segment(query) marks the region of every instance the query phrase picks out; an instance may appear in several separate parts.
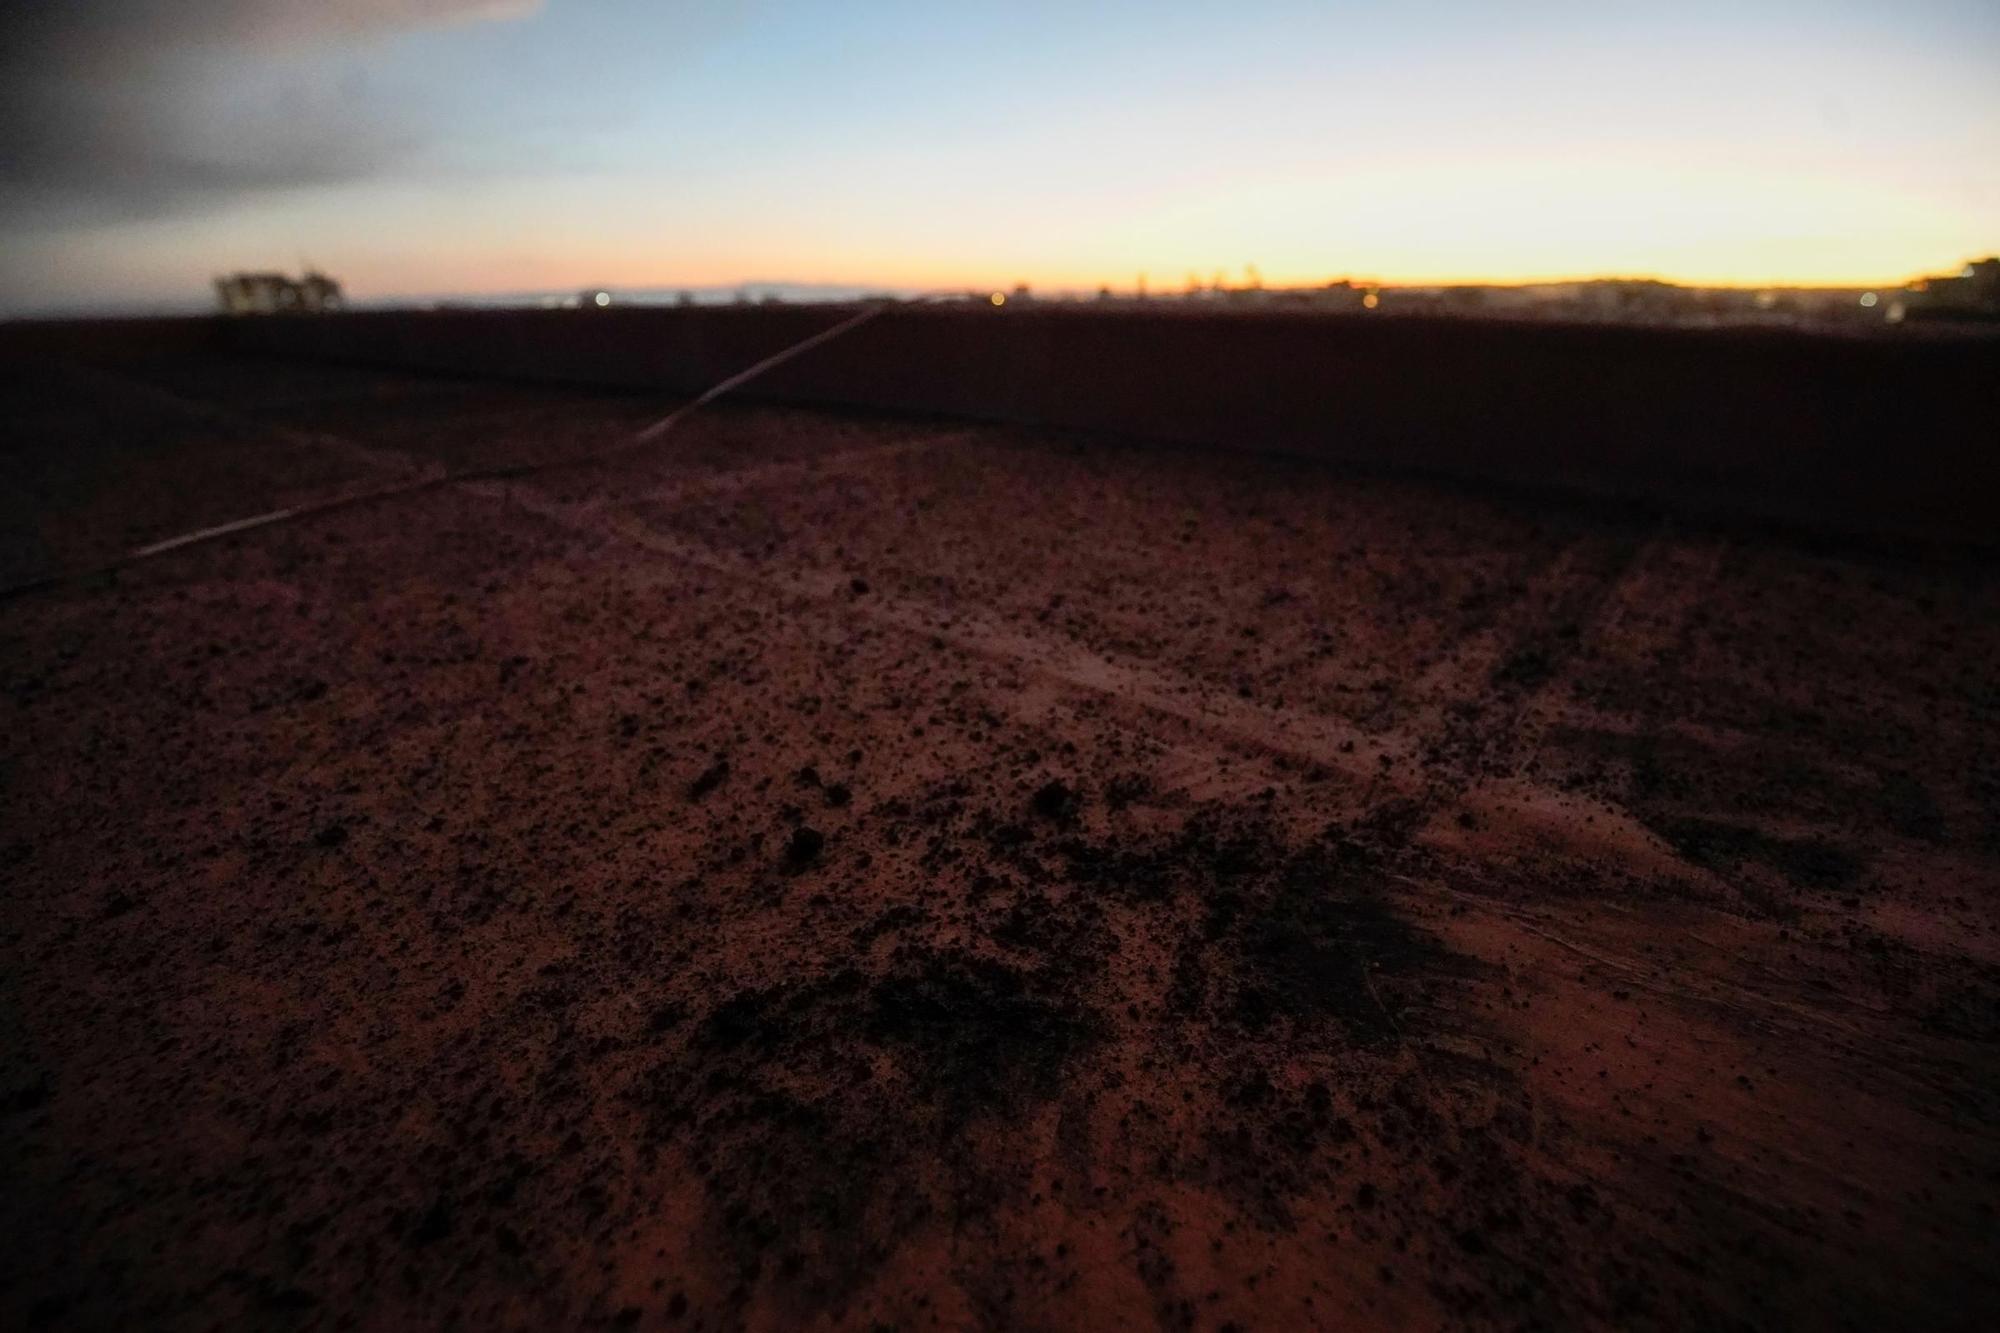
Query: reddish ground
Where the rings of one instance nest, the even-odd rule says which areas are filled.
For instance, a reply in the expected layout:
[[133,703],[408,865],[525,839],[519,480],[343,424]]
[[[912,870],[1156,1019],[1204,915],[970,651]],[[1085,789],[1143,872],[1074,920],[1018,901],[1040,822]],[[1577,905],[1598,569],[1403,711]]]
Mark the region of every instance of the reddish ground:
[[[1862,550],[1321,467],[980,427],[724,407],[628,461],[440,491],[255,532],[0,605],[0,875],[0,1324],[55,1327],[1354,1328],[1473,1325],[1978,1327],[2000,1300],[2000,563],[1958,552]],[[124,547],[404,473],[589,449],[659,414],[665,403],[215,360],[121,368],[8,367],[1,582],[90,563]]]

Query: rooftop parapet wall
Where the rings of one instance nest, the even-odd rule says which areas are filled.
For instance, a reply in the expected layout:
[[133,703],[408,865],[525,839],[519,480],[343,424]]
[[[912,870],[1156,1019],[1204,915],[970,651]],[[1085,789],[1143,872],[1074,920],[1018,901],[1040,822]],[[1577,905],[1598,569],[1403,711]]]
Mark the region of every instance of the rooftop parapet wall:
[[[1993,543],[2000,528],[2000,338],[1868,338],[1779,330],[1687,330],[1357,316],[1108,312],[1056,308],[991,310],[899,308],[772,372],[741,391],[746,398],[983,419],[1223,448],[1271,450],[1356,463],[1585,491],[1841,530]],[[794,307],[356,313],[310,320],[194,321],[236,350],[461,374],[693,393],[836,322],[846,309]]]
[[89,318],[0,321],[0,358],[12,363],[62,361],[105,363],[200,354],[213,351],[217,344],[215,319],[207,317],[170,316],[119,319]]

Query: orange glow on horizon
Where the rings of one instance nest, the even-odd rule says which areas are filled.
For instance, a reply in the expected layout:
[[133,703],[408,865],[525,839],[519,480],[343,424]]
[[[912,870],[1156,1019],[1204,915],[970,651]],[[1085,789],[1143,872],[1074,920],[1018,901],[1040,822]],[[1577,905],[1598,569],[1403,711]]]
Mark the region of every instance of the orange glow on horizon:
[[1345,279],[1367,287],[1502,286],[1620,280],[1720,289],[1895,289],[2000,250],[2000,230],[1944,200],[1816,176],[1709,171],[1663,162],[1358,163],[1353,177],[1275,174],[1083,193],[1058,211],[1030,199],[956,190],[947,181],[917,202],[875,195],[865,180],[802,181],[797,188],[824,205],[803,232],[794,213],[757,199],[695,220],[676,213],[655,179],[623,181],[584,211],[566,197],[504,192],[440,245],[421,232],[317,255],[361,298],[577,290],[602,286],[632,290],[788,284],[990,294],[1024,284],[1042,294],[1136,291],[1138,274],[1222,274],[1230,287],[1248,286],[1253,268],[1266,288],[1310,288]]
[[[1123,293],[1141,290],[1131,277],[1109,282],[1100,272],[1064,266],[1038,270],[1017,265],[951,267],[892,263],[867,265],[771,259],[669,264],[647,257],[605,255],[593,258],[444,266],[428,259],[354,264],[344,269],[348,291],[371,300],[407,295],[495,296],[524,291],[703,289],[786,284],[908,291],[959,291],[984,295],[996,306],[1005,302],[1005,291],[1023,282],[1034,292],[1092,294],[1105,287]],[[1967,261],[2000,251],[2000,242],[1986,249],[1949,255],[1928,264],[1840,273],[1796,273],[1724,271],[1533,271],[1421,270],[1398,272],[1319,270],[1266,272],[1261,283],[1267,289],[1319,288],[1343,280],[1371,289],[1471,286],[1514,287],[1612,281],[1659,282],[1681,287],[1721,290],[1808,289],[1899,290],[1940,274],[1957,274]],[[1183,264],[1179,268],[1206,275],[1217,272],[1213,264]],[[1154,285],[1154,299],[1173,299],[1179,288]],[[1232,288],[1244,285],[1239,274],[1224,274]],[[1126,265],[1118,270],[1128,275],[1142,266]],[[1154,264],[1155,272],[1175,266]]]

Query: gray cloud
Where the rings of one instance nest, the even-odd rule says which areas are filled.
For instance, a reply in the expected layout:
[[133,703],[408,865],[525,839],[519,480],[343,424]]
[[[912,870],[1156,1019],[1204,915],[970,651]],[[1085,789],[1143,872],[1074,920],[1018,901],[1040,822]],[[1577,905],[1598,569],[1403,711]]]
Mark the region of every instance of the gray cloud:
[[369,85],[365,73],[312,57],[332,49],[422,28],[524,17],[539,7],[539,0],[225,0],[204,5],[162,0],[15,0],[0,21],[0,222],[16,229],[161,215],[253,191],[357,179],[383,170],[414,148],[413,132],[395,97]]
[[178,48],[289,48],[427,27],[523,17],[541,8],[541,0],[212,0],[191,4],[184,0],[15,0],[6,19],[0,21],[9,55],[21,53],[87,66],[118,66]]

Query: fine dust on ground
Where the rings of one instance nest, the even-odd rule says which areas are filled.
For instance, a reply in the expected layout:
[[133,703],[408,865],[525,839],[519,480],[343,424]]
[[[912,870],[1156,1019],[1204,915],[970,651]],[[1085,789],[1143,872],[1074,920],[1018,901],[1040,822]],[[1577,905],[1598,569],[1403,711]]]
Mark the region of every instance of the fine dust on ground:
[[[623,462],[452,489],[248,534],[0,607],[6,914],[0,937],[0,1321],[19,1327],[1218,1328],[1970,1326],[2000,1298],[2000,934],[2000,570],[1987,558],[1684,527],[1645,513],[1264,460],[985,427],[725,406]],[[214,360],[8,370],[7,582],[286,503],[424,470],[581,453],[659,415],[659,401]]]

